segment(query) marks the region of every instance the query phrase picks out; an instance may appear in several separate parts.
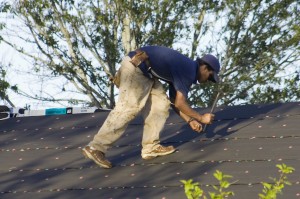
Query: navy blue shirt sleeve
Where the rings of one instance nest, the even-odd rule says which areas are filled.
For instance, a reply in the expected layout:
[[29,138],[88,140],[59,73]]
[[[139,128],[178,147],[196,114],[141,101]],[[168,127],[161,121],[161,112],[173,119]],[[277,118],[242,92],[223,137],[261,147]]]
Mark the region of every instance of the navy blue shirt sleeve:
[[193,67],[177,66],[179,67],[174,67],[172,72],[173,76],[173,84],[176,91],[180,91],[185,97],[186,98],[188,97],[188,93],[192,84],[195,82],[194,75],[195,75],[195,71]]

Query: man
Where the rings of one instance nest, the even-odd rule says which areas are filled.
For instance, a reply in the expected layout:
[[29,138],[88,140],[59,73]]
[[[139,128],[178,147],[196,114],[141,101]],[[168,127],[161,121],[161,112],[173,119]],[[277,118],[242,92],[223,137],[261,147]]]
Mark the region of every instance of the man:
[[[119,88],[119,98],[115,108],[111,111],[106,120],[94,138],[82,151],[85,156],[93,161],[102,168],[111,168],[112,164],[105,158],[105,154],[108,148],[122,135],[130,121],[132,121],[140,112],[144,119],[144,124],[141,155],[143,159],[149,159],[170,154],[176,150],[173,146],[160,146],[159,135],[169,115],[169,108],[171,103],[173,109],[187,122],[194,131],[199,132],[203,129],[201,124],[211,124],[215,115],[207,113],[202,116],[194,110],[188,105],[187,100],[189,90],[192,84],[197,82],[202,83],[209,81],[218,82],[218,74],[220,70],[220,64],[216,57],[209,54],[195,61],[170,48],[158,46],[147,46],[131,52],[122,61],[121,66],[116,76],[116,83]],[[169,91],[170,101],[168,98],[159,79],[169,83]]]

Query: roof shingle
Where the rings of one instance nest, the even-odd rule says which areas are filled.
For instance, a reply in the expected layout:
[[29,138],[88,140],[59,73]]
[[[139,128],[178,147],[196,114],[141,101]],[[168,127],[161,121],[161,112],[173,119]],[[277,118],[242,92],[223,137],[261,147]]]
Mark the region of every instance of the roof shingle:
[[[234,177],[231,181],[237,181],[229,188],[236,193],[233,198],[257,198],[262,189],[261,181],[271,182],[270,177],[278,177],[278,170],[274,165],[284,163],[295,168],[295,172],[287,177],[293,186],[286,186],[279,198],[300,198],[300,159],[299,155],[300,147],[300,103],[295,103],[218,107],[215,112],[215,122],[207,128],[206,134],[196,134],[172,111],[161,135],[161,142],[165,145],[173,145],[178,149],[175,153],[167,156],[145,161],[140,156],[142,132],[142,118],[135,119],[129,126],[122,137],[105,156],[115,164],[112,169],[100,169],[91,161],[85,159],[79,150],[88,143],[96,133],[106,118],[108,112],[98,112],[90,114],[62,115],[27,117],[18,117],[0,121],[0,198],[8,198],[12,199],[23,198],[63,199],[84,198],[109,198],[118,199],[122,198],[161,199],[181,199],[185,198],[183,187],[179,180],[192,178],[195,182],[199,182],[204,190],[211,191],[213,186],[218,182],[212,176],[216,169]],[[205,109],[196,109],[204,114]]]

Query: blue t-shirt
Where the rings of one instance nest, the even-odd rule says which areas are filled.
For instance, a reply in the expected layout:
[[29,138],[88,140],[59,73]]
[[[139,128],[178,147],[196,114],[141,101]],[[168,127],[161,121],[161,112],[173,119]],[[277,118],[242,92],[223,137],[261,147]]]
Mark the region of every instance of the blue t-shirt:
[[[192,84],[197,82],[198,64],[197,62],[189,58],[175,50],[166,47],[158,46],[146,46],[139,49],[146,52],[149,57],[149,59],[152,69],[152,75],[157,77],[169,83],[170,85],[169,89],[170,97],[175,99],[176,91],[179,91],[187,98],[188,93]],[[143,63],[139,66],[145,75],[149,77],[149,73],[148,73],[146,64]],[[130,56],[133,53],[129,53]]]

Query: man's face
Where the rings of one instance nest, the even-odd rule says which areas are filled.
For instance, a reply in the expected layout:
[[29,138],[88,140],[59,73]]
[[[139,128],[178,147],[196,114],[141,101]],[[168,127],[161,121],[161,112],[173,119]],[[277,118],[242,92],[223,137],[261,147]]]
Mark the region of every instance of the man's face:
[[200,83],[204,83],[211,79],[213,79],[213,75],[214,71],[210,70],[209,69],[206,65],[201,65],[203,66],[200,66],[198,73],[198,82]]

